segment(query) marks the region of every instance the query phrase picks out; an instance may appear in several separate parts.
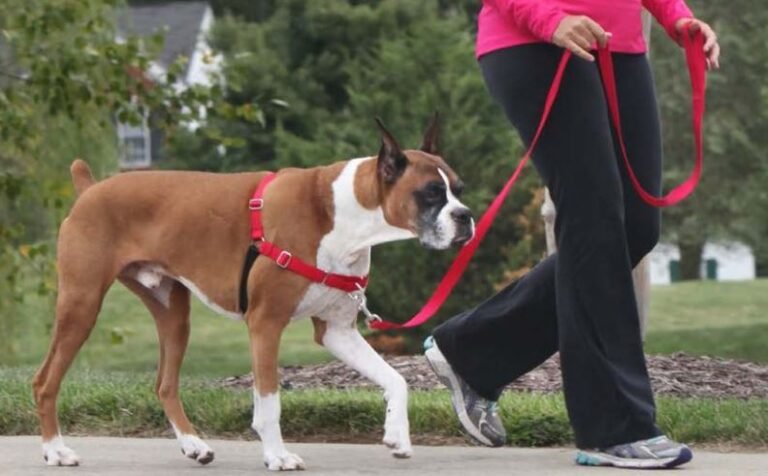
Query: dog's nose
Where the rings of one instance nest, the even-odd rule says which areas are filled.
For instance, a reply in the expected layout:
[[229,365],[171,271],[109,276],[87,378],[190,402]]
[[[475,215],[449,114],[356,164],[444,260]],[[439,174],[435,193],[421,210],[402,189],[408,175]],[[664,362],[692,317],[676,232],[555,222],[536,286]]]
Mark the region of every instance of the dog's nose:
[[459,208],[451,211],[451,216],[458,224],[462,225],[469,224],[472,219],[472,215],[471,211],[467,208]]

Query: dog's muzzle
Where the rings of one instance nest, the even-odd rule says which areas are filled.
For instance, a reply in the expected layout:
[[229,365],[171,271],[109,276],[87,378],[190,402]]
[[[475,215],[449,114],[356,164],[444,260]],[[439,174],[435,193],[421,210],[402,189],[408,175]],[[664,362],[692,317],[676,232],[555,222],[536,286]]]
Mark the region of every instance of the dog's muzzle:
[[451,216],[456,225],[456,234],[451,244],[457,246],[462,246],[472,239],[474,235],[474,227],[475,229],[472,213],[468,208],[459,208],[451,212]]

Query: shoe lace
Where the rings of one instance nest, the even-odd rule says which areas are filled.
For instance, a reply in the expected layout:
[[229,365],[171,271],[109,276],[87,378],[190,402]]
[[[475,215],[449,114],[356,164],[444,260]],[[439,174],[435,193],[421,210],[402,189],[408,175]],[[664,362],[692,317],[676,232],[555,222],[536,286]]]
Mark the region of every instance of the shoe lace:
[[475,404],[475,407],[480,410],[484,411],[488,414],[494,416],[498,414],[498,402],[484,399],[478,399]]

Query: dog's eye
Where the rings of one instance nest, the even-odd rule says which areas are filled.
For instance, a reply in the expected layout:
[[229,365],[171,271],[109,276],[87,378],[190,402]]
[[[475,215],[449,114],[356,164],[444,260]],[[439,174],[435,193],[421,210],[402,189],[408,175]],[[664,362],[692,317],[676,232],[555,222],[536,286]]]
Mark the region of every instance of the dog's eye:
[[425,189],[425,194],[427,198],[434,200],[442,198],[445,196],[445,188],[444,184],[440,183],[432,183]]

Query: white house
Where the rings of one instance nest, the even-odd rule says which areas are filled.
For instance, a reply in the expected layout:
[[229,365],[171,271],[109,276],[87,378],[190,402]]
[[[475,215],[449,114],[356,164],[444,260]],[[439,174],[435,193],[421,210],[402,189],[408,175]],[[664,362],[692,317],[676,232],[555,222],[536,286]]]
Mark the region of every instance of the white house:
[[[751,280],[756,278],[755,258],[752,249],[748,246],[739,242],[707,242],[703,248],[700,274],[700,278],[721,281],[728,281]],[[677,245],[666,243],[659,243],[650,254],[650,275],[652,284],[669,284],[680,279],[680,252]]]
[[[175,86],[182,89],[194,84],[210,85],[212,75],[221,69],[221,58],[212,54],[211,50],[206,40],[214,21],[213,12],[208,2],[171,2],[129,5],[118,12],[118,41],[121,36],[133,35],[146,37],[163,30],[165,39],[163,50],[150,69],[149,76],[154,81],[164,81],[167,68],[182,56],[188,58],[185,74]],[[153,162],[161,158],[162,148],[162,135],[160,131],[152,129],[146,117],[142,125],[136,126],[118,123],[117,130],[121,153],[119,166],[123,170],[151,168]],[[195,128],[197,124],[186,124],[191,128]]]

